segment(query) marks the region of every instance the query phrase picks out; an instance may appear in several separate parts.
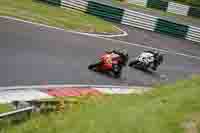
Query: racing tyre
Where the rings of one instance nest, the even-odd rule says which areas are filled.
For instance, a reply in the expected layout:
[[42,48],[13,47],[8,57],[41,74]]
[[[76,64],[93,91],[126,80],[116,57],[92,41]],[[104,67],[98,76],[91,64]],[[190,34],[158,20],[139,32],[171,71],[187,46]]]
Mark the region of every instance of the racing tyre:
[[97,64],[92,64],[87,67],[89,68],[87,69],[92,70],[96,69]]
[[144,65],[146,64],[142,65],[141,69],[145,70],[146,72],[148,70],[149,66],[150,65]]
[[122,68],[120,65],[114,64],[113,65],[113,73],[115,78],[119,78],[121,76],[121,72]]
[[129,67],[133,67],[135,65],[139,63],[137,62],[139,61],[135,60],[129,63]]

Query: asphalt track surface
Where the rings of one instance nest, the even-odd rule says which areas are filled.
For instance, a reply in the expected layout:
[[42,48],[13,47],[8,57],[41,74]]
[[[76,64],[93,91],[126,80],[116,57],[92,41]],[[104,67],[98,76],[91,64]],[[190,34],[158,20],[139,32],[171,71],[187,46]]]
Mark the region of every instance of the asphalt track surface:
[[182,39],[158,33],[141,29],[123,25],[117,25],[122,29],[128,33],[128,36],[122,37],[115,37],[114,39],[120,40],[132,43],[141,44],[139,45],[147,46],[173,52],[176,53],[176,52],[181,53],[187,54],[189,55],[196,56],[200,57],[200,43],[194,42],[187,40]]
[[[200,60],[195,58],[168,53],[166,53],[164,63],[156,73],[147,73],[134,69],[128,68],[124,69],[124,73],[121,79],[114,79],[108,76],[90,71],[86,68],[89,64],[96,60],[97,56],[102,54],[105,48],[121,47],[127,49],[131,57],[137,56],[142,51],[146,48],[136,46],[133,44],[129,44],[117,41],[93,37],[58,30],[11,20],[0,18],[0,42],[1,40],[0,49],[0,86],[19,85],[31,85],[42,84],[48,81],[49,84],[80,84],[127,85],[142,85],[146,86],[161,82],[173,82],[179,79],[189,78],[191,74],[200,72]],[[131,30],[131,36],[135,37],[137,43],[145,43],[146,46],[149,40],[144,37],[137,28],[137,31]],[[173,38],[171,38],[159,35],[155,40],[159,42],[169,41]],[[183,42],[188,46],[192,47],[188,41],[176,41],[175,45],[180,47]],[[150,39],[154,33],[150,32],[145,33],[146,37]],[[191,53],[198,55],[195,51],[191,50]],[[134,43],[134,39],[128,41]],[[161,43],[158,47],[162,47]],[[176,52],[174,48],[172,52]],[[177,51],[180,52],[178,48]]]

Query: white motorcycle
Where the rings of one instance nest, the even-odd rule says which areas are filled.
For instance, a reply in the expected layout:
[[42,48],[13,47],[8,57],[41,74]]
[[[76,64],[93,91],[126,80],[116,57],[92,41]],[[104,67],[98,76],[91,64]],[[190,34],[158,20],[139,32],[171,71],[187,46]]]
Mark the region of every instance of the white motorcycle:
[[[129,63],[129,64],[130,67],[134,67],[139,69],[148,70],[150,67],[153,71],[155,69],[153,69],[155,58],[153,54],[149,52],[144,52],[142,53],[132,61]],[[159,55],[158,65],[160,65],[162,63],[163,59],[162,55]]]

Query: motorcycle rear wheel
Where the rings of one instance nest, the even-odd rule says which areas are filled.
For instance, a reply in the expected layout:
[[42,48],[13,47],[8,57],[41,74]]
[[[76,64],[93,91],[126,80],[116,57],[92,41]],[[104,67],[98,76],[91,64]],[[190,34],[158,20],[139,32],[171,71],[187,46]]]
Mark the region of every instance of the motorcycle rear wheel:
[[96,70],[98,64],[90,64],[88,67],[89,70]]

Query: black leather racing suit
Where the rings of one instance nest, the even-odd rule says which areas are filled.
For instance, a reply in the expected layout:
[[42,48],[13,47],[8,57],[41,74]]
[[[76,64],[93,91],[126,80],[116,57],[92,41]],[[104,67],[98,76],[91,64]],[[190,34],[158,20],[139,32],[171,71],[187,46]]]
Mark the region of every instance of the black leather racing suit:
[[153,65],[152,69],[154,70],[158,69],[156,68],[160,65],[160,61],[159,57],[160,59],[160,54],[158,52],[150,51],[143,51],[145,52],[153,54],[154,58]]

